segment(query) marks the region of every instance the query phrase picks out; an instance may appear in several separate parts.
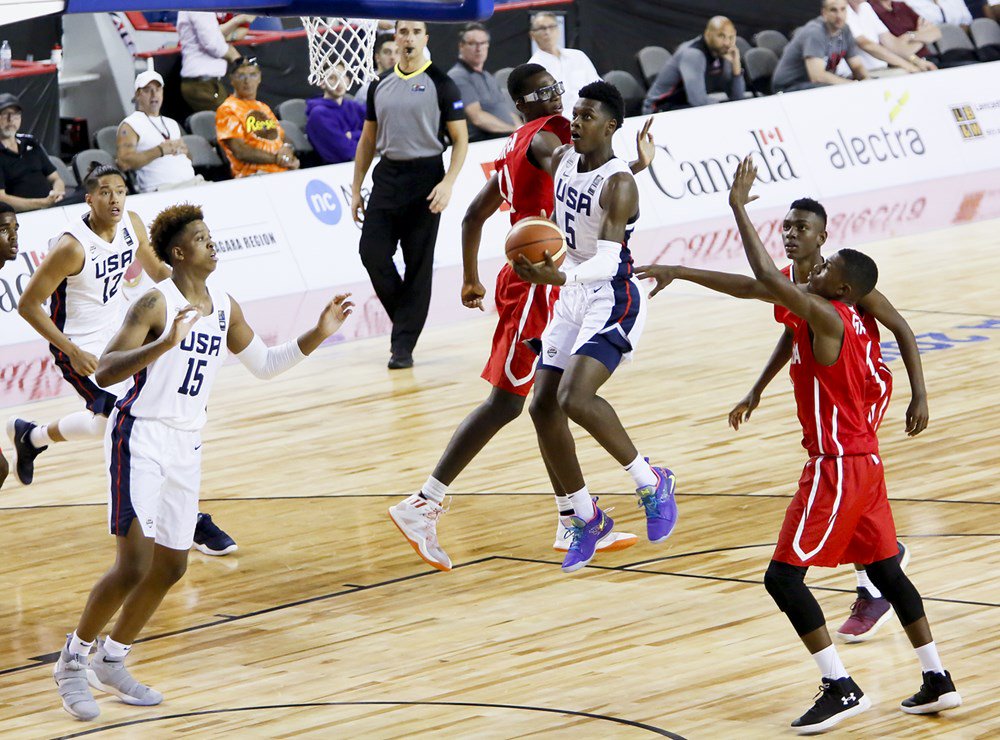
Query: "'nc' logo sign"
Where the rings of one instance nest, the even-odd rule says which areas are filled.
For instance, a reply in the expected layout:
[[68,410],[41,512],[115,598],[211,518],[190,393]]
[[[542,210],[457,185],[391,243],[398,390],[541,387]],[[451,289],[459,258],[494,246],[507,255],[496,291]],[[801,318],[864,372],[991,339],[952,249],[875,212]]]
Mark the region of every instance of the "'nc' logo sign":
[[308,183],[305,191],[307,203],[314,216],[322,222],[329,225],[335,225],[341,220],[343,210],[340,199],[331,187],[321,180],[315,179]]

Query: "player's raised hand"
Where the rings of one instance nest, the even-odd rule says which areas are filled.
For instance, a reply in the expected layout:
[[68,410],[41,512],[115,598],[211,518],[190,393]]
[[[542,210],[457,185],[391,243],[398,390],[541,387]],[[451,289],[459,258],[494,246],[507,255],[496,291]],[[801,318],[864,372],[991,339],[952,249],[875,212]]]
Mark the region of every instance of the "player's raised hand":
[[752,389],[741,401],[736,404],[730,412],[728,418],[730,427],[738,431],[741,423],[749,421],[752,413],[760,403],[760,394],[754,389]]
[[513,269],[525,281],[537,284],[546,284],[558,286],[565,284],[566,279],[565,274],[558,269],[547,249],[543,254],[544,262],[537,264],[533,264],[522,254],[512,264]]
[[461,295],[461,299],[464,306],[471,309],[477,308],[484,312],[483,301],[485,294],[485,288],[478,279],[473,281],[467,280],[463,281]]
[[192,327],[202,316],[200,310],[194,305],[189,304],[178,311],[167,333],[164,338],[164,343],[170,347],[176,347],[185,339]]
[[906,410],[906,425],[905,430],[908,436],[913,437],[923,431],[927,426],[929,419],[929,412],[926,398],[913,398]]
[[649,294],[650,298],[654,296],[664,288],[668,286],[676,277],[673,266],[661,265],[646,265],[636,268],[635,276],[640,280],[651,279],[656,280],[656,284]]
[[90,376],[96,371],[98,364],[98,358],[92,354],[85,351],[78,347],[69,355],[71,365],[74,370],[81,375],[86,376]]
[[648,167],[652,162],[655,156],[655,143],[650,130],[653,120],[651,115],[645,122],[642,128],[636,135],[637,157],[637,161],[640,166],[640,170]]
[[326,305],[320,315],[317,325],[317,329],[326,336],[330,336],[338,330],[353,311],[354,304],[349,300],[351,293],[335,295],[333,299]]
[[760,197],[756,195],[751,196],[750,191],[754,183],[757,173],[757,169],[752,160],[752,155],[748,155],[740,163],[736,171],[730,192],[729,201],[731,208],[741,208]]

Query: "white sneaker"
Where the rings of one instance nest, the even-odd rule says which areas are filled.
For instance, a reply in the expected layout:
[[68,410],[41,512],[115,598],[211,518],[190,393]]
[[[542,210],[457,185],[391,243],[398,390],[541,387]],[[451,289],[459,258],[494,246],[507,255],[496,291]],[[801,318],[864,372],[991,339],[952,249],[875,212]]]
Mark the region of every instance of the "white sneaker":
[[53,674],[64,709],[75,718],[84,721],[93,720],[99,716],[100,710],[90,690],[88,683],[88,656],[70,654],[64,646],[54,667]]
[[87,678],[91,687],[113,694],[126,704],[140,706],[154,706],[163,702],[163,694],[139,682],[131,676],[124,664],[124,658],[115,660],[107,655],[103,641],[99,641],[97,651],[90,662],[87,671]]
[[[626,549],[637,543],[637,535],[630,533],[613,531],[597,544],[596,552],[613,552]],[[571,541],[568,528],[558,519],[556,538],[553,545],[553,549],[560,552],[567,552]]]
[[394,523],[420,557],[428,564],[437,569],[446,572],[452,570],[452,561],[438,543],[436,529],[437,521],[447,509],[418,495],[414,494],[388,509],[389,515]]

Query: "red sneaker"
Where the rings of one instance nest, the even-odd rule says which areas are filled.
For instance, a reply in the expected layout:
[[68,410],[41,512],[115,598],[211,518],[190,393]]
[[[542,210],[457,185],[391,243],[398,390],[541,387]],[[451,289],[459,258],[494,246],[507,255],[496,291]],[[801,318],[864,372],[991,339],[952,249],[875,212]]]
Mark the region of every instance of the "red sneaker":
[[852,643],[863,642],[872,638],[880,627],[892,617],[893,611],[887,599],[859,596],[851,607],[851,615],[836,632],[837,637],[844,642]]

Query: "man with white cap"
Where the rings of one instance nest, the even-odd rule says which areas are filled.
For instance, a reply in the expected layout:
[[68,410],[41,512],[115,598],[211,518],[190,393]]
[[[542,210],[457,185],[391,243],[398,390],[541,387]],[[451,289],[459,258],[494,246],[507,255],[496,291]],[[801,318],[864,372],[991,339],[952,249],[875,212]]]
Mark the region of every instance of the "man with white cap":
[[122,169],[133,171],[138,192],[149,192],[204,183],[203,178],[195,173],[178,122],[168,117],[159,115],[163,100],[163,78],[155,70],[147,70],[136,76],[134,101],[137,109],[119,124],[117,136],[117,162]]

